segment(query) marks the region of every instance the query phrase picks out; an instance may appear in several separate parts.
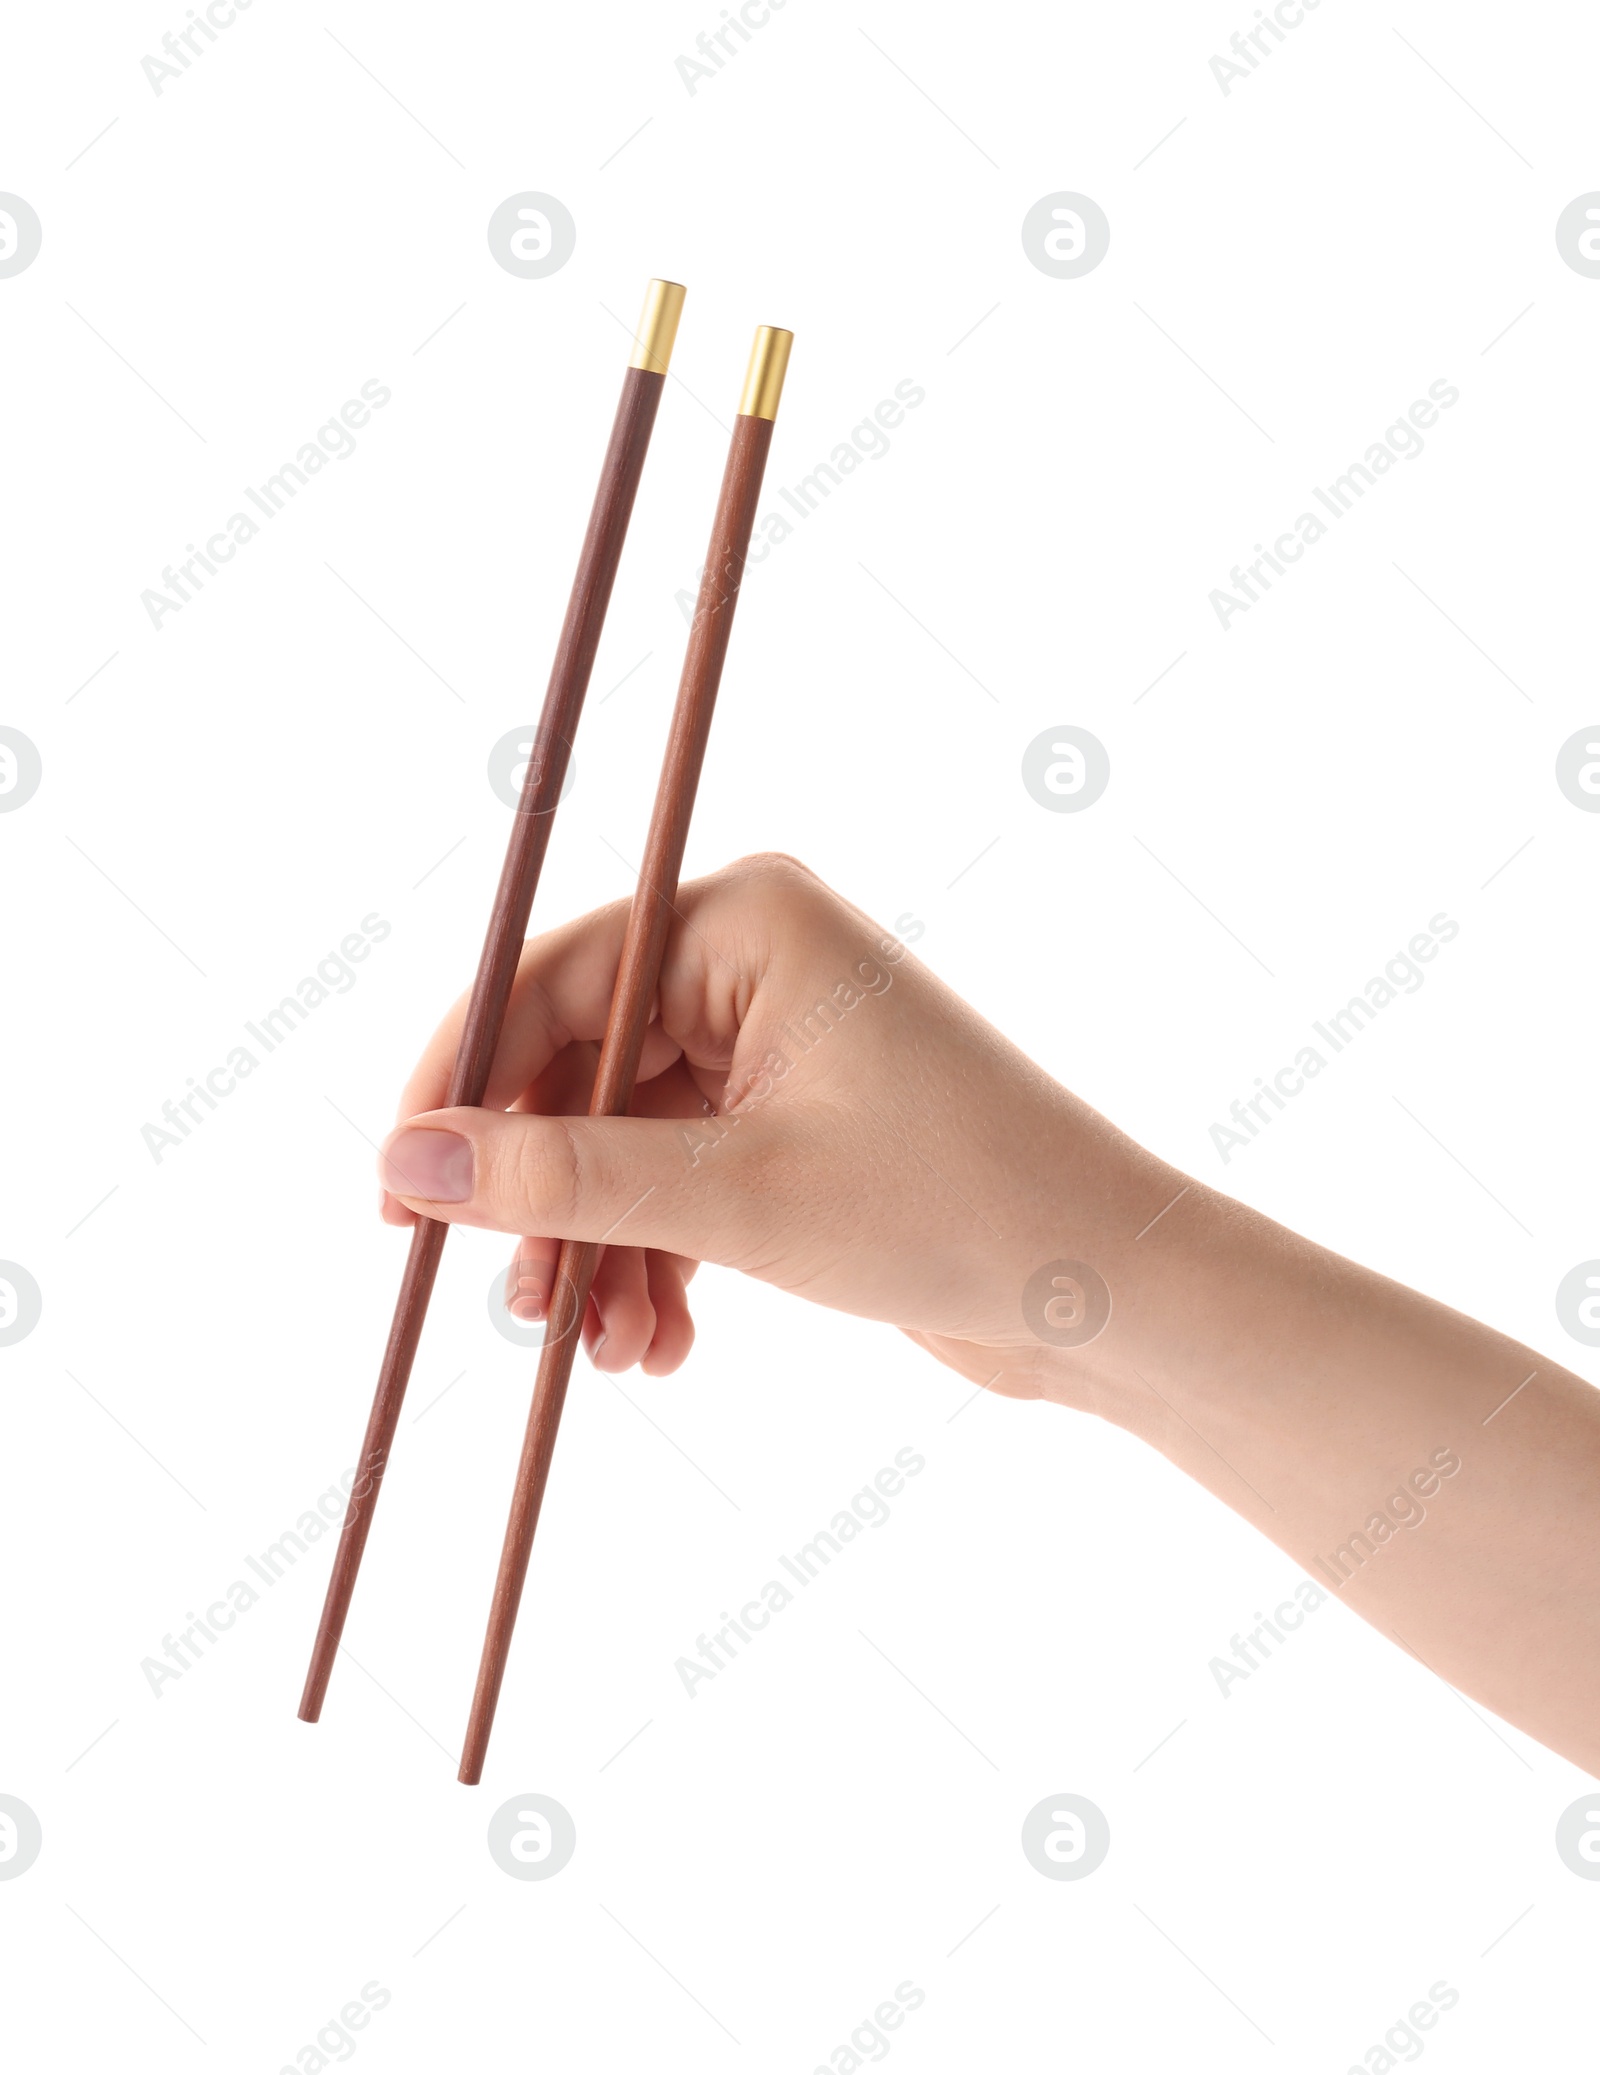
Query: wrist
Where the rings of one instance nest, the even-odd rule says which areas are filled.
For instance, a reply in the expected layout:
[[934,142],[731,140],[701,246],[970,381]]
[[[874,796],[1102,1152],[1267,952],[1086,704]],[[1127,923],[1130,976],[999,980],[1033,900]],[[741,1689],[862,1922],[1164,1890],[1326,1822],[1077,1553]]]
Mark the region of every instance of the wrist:
[[1022,1190],[1014,1201],[1031,1207],[1021,1242],[1008,1249],[1009,1306],[1022,1366],[1041,1397],[1103,1417],[1153,1440],[1151,1371],[1164,1372],[1194,1321],[1195,1293],[1219,1218],[1239,1208],[1143,1148],[1064,1090],[1059,1105],[1031,1156],[1040,1187]]

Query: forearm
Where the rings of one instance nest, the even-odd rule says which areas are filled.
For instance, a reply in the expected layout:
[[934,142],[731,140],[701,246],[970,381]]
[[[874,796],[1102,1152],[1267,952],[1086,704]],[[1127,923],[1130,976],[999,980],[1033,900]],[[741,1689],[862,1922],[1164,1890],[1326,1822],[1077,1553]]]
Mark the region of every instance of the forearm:
[[[1113,1294],[1112,1320],[1090,1346],[1060,1352],[1056,1397],[1099,1411],[1148,1441],[1292,1554],[1312,1578],[1453,1683],[1579,1764],[1600,1774],[1600,1393],[1537,1352],[1308,1241],[1132,1151],[1124,1189],[1104,1192],[1117,1224],[1093,1257]],[[1138,1240],[1128,1239],[1139,1199],[1158,1209],[1179,1198]]]

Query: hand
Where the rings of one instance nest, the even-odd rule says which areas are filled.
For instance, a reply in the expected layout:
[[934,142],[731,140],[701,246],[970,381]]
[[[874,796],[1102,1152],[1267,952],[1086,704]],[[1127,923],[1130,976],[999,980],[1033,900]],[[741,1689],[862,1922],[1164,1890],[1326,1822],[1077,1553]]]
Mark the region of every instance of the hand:
[[[1574,1374],[1449,1309],[1278,1227],[1145,1153],[1032,1064],[873,923],[792,860],[762,856],[681,889],[632,1116],[584,1118],[626,919],[619,903],[526,946],[484,1109],[441,1110],[464,1009],[441,1026],[411,1083],[384,1158],[387,1216],[406,1223],[414,1212],[521,1234],[513,1307],[528,1317],[547,1303],[559,1236],[606,1242],[583,1337],[598,1367],[664,1373],[680,1364],[693,1339],[685,1289],[698,1259],[726,1264],[817,1302],[896,1325],[975,1384],[1095,1411],[1149,1442],[1306,1565],[1315,1592],[1334,1592],[1443,1676],[1578,1762],[1600,1771],[1600,1396]],[[1103,1330],[1082,1346],[1045,1345],[1024,1316],[1024,1290],[1043,1267],[1086,1262],[1112,1295]]]
[[465,1011],[463,1000],[439,1028],[410,1082],[382,1162],[388,1219],[406,1224],[414,1213],[523,1235],[507,1289],[515,1316],[543,1316],[560,1237],[607,1240],[583,1333],[596,1367],[664,1374],[681,1364],[694,1338],[685,1291],[699,1259],[734,1267],[815,1302],[896,1325],[963,1375],[1015,1396],[1039,1396],[1060,1362],[1030,1334],[1021,1310],[1022,1287],[1041,1263],[1073,1252],[1060,1206],[1069,1173],[1082,1229],[1101,1223],[1105,1198],[1135,1185],[1135,1225],[1154,1213],[1182,1182],[1073,1099],[907,953],[904,946],[790,858],[762,855],[681,888],[630,1117],[584,1118],[620,951],[628,904],[619,902],[527,944],[482,1109],[441,1109]]

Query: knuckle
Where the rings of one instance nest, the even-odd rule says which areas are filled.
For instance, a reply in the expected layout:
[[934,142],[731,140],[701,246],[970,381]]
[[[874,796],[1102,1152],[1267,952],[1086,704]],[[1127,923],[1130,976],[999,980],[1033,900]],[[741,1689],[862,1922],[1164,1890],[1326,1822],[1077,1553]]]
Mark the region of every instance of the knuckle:
[[717,875],[716,891],[719,908],[746,919],[755,928],[757,940],[769,944],[788,934],[798,920],[808,935],[827,924],[840,907],[838,897],[814,871],[792,855],[776,851],[761,851],[739,858]]
[[790,854],[778,851],[759,851],[737,859],[727,868],[729,874],[743,883],[769,884],[782,889],[814,891],[822,884],[816,874],[801,861]]

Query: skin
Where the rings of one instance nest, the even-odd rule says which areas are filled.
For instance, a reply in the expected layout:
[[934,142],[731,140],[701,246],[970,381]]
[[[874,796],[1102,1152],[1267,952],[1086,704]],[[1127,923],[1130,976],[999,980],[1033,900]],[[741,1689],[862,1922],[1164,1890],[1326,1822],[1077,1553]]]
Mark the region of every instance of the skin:
[[[1600,1776],[1600,1395],[1577,1376],[1478,1322],[1316,1245],[1183,1174],[1136,1144],[1044,1073],[874,923],[791,858],[752,857],[680,890],[632,1115],[616,1120],[583,1117],[612,992],[628,904],[604,908],[526,945],[484,1109],[441,1109],[466,1004],[444,1019],[413,1075],[382,1157],[383,1216],[400,1225],[419,1214],[521,1235],[507,1296],[518,1317],[542,1317],[560,1238],[606,1240],[583,1341],[597,1367],[671,1373],[693,1345],[686,1287],[701,1259],[739,1270],[819,1304],[892,1325],[977,1386],[1096,1414],[1139,1436],[1276,1542],[1317,1581],[1437,1673],[1572,1761]],[[1039,1269],[1063,1262],[1087,1264],[1111,1294],[1110,1320],[1085,1344],[1060,1345],[1081,1309],[1072,1287],[1023,1295]]]

